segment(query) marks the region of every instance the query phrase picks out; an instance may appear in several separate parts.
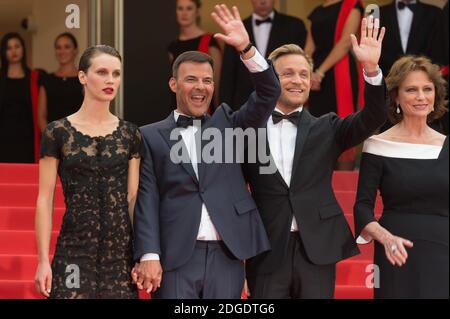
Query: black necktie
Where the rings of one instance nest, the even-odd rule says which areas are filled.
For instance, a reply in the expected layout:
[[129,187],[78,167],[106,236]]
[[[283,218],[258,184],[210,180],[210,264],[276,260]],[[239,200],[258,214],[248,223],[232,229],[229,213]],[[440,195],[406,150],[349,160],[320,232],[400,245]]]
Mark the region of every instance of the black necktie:
[[179,115],[176,123],[178,127],[186,128],[194,125],[194,120],[200,120],[203,125],[204,121],[205,123],[206,117],[205,115],[197,117],[190,117],[183,115]]
[[280,121],[284,119],[289,121],[296,126],[298,125],[298,121],[300,114],[300,112],[298,111],[291,113],[287,115],[282,114],[276,111],[273,111],[272,114],[272,120],[274,124],[276,124],[280,122]]
[[407,7],[412,11],[414,11],[416,4],[414,3],[406,3],[402,1],[399,1],[397,5],[399,10],[403,10],[406,6]]
[[256,26],[259,26],[264,23],[270,23],[268,24],[272,23],[272,19],[269,17],[263,20],[257,19],[255,20]]

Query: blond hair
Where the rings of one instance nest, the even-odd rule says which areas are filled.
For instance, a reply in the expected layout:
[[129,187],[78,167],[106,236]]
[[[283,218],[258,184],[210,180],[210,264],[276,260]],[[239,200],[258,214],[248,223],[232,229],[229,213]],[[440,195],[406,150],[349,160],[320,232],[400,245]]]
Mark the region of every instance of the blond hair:
[[312,58],[307,54],[305,52],[300,46],[293,44],[286,44],[274,50],[269,56],[269,60],[270,60],[274,63],[281,57],[287,55],[299,55],[304,57],[309,65],[312,73],[314,68],[314,64]]

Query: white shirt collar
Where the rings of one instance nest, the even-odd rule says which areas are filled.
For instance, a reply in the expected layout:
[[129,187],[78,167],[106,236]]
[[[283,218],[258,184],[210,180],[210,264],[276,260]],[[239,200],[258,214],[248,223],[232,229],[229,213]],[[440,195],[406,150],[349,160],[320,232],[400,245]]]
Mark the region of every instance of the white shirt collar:
[[303,108],[303,106],[301,106],[292,111],[287,114],[286,114],[283,112],[277,107],[276,106],[274,110],[284,115],[288,115],[290,114],[299,111],[297,112],[302,112]]
[[176,123],[178,119],[178,117],[181,115],[185,115],[180,113],[176,110],[174,110],[174,118]]

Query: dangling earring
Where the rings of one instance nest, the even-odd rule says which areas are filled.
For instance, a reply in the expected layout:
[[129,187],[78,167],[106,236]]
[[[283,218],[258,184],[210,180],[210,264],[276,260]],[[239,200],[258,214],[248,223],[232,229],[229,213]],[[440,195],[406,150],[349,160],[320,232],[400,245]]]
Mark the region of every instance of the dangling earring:
[[401,112],[400,107],[401,106],[397,105],[396,112],[398,114],[402,113]]

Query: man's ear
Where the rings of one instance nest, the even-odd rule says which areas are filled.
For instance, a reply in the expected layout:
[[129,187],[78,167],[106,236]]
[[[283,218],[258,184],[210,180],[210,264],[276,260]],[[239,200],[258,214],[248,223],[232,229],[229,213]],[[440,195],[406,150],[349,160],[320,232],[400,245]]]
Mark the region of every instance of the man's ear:
[[177,92],[177,80],[173,77],[171,77],[169,81],[169,86],[172,92],[175,93]]

